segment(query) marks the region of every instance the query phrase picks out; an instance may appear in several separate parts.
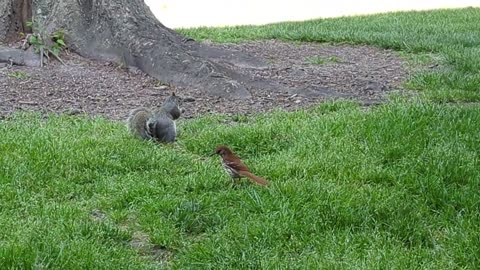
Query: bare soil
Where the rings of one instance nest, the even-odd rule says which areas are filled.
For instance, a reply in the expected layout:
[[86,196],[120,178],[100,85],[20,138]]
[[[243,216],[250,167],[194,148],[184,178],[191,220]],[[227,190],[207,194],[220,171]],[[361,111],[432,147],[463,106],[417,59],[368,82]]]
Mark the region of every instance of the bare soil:
[[166,86],[135,68],[123,69],[113,63],[88,60],[72,53],[63,57],[66,66],[54,61],[44,68],[0,65],[0,116],[5,116],[19,110],[77,114],[84,113],[94,116],[101,116],[116,120],[125,119],[129,111],[139,106],[152,107],[159,106],[167,95],[174,91],[179,95],[186,98],[184,117],[188,118],[207,113],[217,113],[238,114],[264,112],[277,108],[292,110],[310,106],[331,99],[353,99],[367,105],[381,102],[389,91],[401,90],[401,84],[407,79],[408,73],[400,57],[392,51],[367,46],[291,43],[276,41],[260,41],[238,44],[209,44],[216,47],[245,52],[266,62],[267,67],[259,68],[233,66],[231,67],[255,79],[272,79],[289,90],[281,91],[270,91],[259,88],[250,90],[252,97],[244,100],[235,100],[205,96],[200,89],[189,89]]

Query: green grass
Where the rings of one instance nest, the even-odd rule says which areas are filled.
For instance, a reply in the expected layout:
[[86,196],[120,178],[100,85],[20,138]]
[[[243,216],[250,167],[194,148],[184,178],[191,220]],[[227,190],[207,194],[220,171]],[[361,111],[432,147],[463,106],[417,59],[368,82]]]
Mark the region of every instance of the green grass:
[[217,42],[239,42],[245,40],[274,39],[290,41],[347,43],[356,44],[366,44],[413,53],[434,53],[440,55],[447,67],[438,71],[415,74],[408,84],[410,88],[424,90],[427,96],[433,100],[442,102],[453,101],[480,101],[480,35],[480,28],[476,23],[480,18],[480,8],[410,12],[388,13],[370,16],[361,16],[314,20],[303,22],[294,22],[271,24],[263,26],[244,26],[215,28],[178,29],[181,33],[199,40],[208,39]]
[[[220,41],[236,41],[243,39],[275,38],[298,41],[365,43],[399,50],[412,67],[437,62],[442,69],[433,73],[417,74],[407,83],[411,87],[423,89],[426,94],[412,99],[394,97],[386,104],[365,110],[350,102],[328,102],[308,110],[289,113],[280,111],[256,116],[233,116],[211,115],[179,123],[180,136],[178,145],[160,145],[131,138],[123,123],[77,116],[18,114],[0,122],[0,269],[383,269],[477,269],[480,264],[480,109],[475,104],[462,106],[444,104],[436,101],[478,101],[478,28],[479,8],[447,11],[401,13],[271,25],[262,27],[243,27],[215,29],[182,30],[192,36]],[[254,186],[245,181],[237,187],[232,186],[217,157],[208,156],[217,144],[226,144],[232,147],[252,170],[273,183],[267,188]]]
[[[480,181],[480,132],[480,111],[473,107],[443,106],[420,100],[407,102],[398,100],[366,112],[349,102],[327,103],[311,110],[292,113],[279,112],[253,117],[231,118],[212,116],[181,123],[180,146],[163,146],[131,138],[122,124],[99,119],[91,120],[82,117],[19,115],[0,124],[0,264],[5,269],[67,269],[84,268],[109,269],[126,267],[148,269],[167,265],[176,269],[288,268],[303,269],[331,268],[362,269],[394,269],[429,268],[433,269],[474,268],[479,265],[480,225],[479,199]],[[208,156],[219,142],[230,145],[256,173],[269,179],[273,184],[267,189],[245,183],[233,189],[217,158]],[[131,246],[137,234],[146,235],[147,248],[139,249]],[[234,122],[225,126],[225,120]]]
[[14,71],[16,72],[9,73],[8,76],[19,80],[25,79],[29,77],[29,74],[25,72],[21,71]]

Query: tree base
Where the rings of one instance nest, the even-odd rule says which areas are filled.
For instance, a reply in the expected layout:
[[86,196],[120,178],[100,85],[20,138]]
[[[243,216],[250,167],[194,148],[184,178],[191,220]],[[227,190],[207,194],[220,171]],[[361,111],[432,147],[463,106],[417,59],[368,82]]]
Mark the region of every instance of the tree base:
[[[207,95],[239,99],[249,98],[259,82],[235,71],[234,66],[246,66],[258,68],[266,67],[264,63],[254,58],[239,52],[226,51],[187,39],[161,24],[142,0],[79,1],[75,0],[33,0],[34,10],[38,12],[34,17],[50,35],[61,28],[65,31],[67,44],[70,49],[85,57],[116,62],[123,66],[135,66],[163,83],[187,88],[198,89]],[[262,86],[277,89],[278,85],[272,82],[261,82]]]

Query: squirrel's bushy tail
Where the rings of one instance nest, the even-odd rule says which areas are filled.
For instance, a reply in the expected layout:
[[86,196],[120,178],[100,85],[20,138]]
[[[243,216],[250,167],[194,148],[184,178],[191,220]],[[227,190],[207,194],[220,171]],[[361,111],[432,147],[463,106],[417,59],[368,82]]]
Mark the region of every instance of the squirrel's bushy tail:
[[152,114],[148,109],[142,107],[134,109],[130,112],[127,121],[127,127],[131,134],[138,138],[147,140],[152,139],[152,137],[147,128],[147,121],[151,118]]

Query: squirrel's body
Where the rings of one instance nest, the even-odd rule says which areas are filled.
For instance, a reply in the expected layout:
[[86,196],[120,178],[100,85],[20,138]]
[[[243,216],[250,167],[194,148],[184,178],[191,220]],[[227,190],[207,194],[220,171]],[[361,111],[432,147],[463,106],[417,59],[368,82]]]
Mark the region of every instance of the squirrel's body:
[[155,111],[151,111],[145,108],[138,108],[130,112],[127,122],[128,127],[131,133],[135,136],[142,139],[148,140],[152,139],[164,143],[171,143],[175,141],[177,133],[175,120],[179,118],[181,114],[180,104],[182,100],[173,93],[173,94],[166,99],[159,110]]

